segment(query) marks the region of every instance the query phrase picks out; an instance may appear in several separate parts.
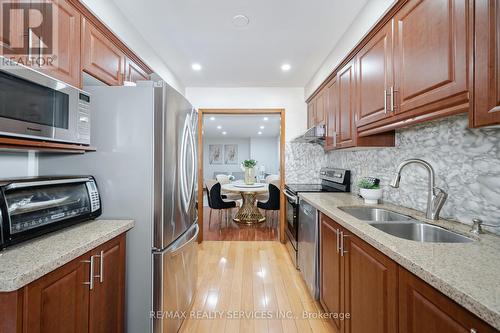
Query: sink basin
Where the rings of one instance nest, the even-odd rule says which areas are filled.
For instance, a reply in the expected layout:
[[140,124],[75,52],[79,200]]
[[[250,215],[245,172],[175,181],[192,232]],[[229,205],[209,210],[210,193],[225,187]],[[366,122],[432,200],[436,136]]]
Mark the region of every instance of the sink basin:
[[372,226],[382,231],[397,237],[409,240],[420,242],[449,243],[466,243],[474,241],[471,239],[456,233],[436,226],[422,223],[371,223]]
[[409,216],[384,209],[372,207],[359,206],[361,207],[339,207],[339,209],[349,214],[358,219],[365,221],[379,222],[402,221],[406,221],[415,220]]

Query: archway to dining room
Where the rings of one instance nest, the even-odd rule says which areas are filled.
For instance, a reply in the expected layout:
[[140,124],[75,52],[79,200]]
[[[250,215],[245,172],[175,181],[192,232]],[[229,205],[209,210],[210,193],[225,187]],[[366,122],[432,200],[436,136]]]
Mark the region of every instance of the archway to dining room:
[[284,182],[285,109],[199,109],[198,132],[198,221],[200,228],[199,242],[206,240],[240,240],[244,241],[277,240],[284,242],[285,214],[285,199],[282,191]]

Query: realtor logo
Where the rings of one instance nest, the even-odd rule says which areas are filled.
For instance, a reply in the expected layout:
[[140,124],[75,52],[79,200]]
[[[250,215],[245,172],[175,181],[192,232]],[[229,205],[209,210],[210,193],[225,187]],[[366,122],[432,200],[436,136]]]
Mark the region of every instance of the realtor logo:
[[52,54],[53,30],[52,4],[43,2],[32,2],[6,2],[2,4],[2,28],[3,44],[9,44],[3,46],[3,54],[22,56],[27,55],[40,57]]

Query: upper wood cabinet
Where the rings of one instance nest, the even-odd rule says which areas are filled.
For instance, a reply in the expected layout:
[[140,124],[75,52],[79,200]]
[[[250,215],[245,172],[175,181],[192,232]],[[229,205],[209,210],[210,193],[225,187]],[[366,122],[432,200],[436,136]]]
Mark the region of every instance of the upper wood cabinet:
[[466,111],[468,106],[468,55],[467,0],[410,0],[395,15],[394,19],[395,23],[394,29],[395,113],[411,116],[437,111],[445,113],[455,110]]
[[99,30],[85,18],[82,19],[82,70],[109,85],[122,85],[123,81],[123,75],[125,59],[124,53],[114,44]]
[[308,128],[312,127],[315,123],[315,118],[316,120],[315,113],[315,109],[316,99],[314,99],[310,101],[307,106],[307,128]]
[[[1,13],[0,18],[0,54],[8,56],[12,48],[23,48],[25,49],[24,53],[27,53],[27,36],[24,36],[23,25],[22,26],[23,18],[23,11],[12,11],[8,14],[3,12],[4,8],[4,4],[11,3],[20,3],[20,0],[0,0],[0,9]],[[4,20],[10,14],[10,21],[9,32],[3,30]]]
[[473,111],[470,118],[470,125],[473,127],[500,124],[500,3],[496,0],[475,0],[474,16],[474,28],[475,32],[474,41],[475,48],[474,93],[474,100]]
[[[81,27],[81,15],[74,7],[64,0],[50,0],[52,11],[53,24],[52,31],[47,33],[53,33],[53,48],[54,60],[50,63],[46,63],[39,69],[43,72],[60,80],[68,83],[76,87],[80,87],[80,62],[81,58],[80,49]],[[46,30],[49,28],[42,23],[42,29]]]
[[146,80],[149,80],[149,74],[137,64],[127,57],[125,57],[125,81],[134,82]]
[[323,90],[308,104],[308,128],[320,125],[324,125],[325,122],[326,92],[327,91]]
[[337,73],[338,97],[338,128],[339,132],[337,146],[340,148],[353,147],[356,143],[356,137],[354,121],[354,117],[356,112],[355,107],[355,83],[354,60],[352,60]]
[[399,269],[399,332],[411,333],[432,332],[461,333],[475,332],[480,333],[488,333],[499,332],[494,329],[423,281],[406,270],[401,267]]
[[325,101],[325,116],[324,114],[326,130],[325,150],[331,150],[337,148],[338,122],[338,88],[337,81],[336,77],[326,86]]
[[356,65],[357,87],[357,97],[356,95],[357,108],[356,127],[364,125],[389,117],[392,111],[388,102],[388,96],[394,87],[393,72],[393,20],[390,20],[358,53],[355,59]]

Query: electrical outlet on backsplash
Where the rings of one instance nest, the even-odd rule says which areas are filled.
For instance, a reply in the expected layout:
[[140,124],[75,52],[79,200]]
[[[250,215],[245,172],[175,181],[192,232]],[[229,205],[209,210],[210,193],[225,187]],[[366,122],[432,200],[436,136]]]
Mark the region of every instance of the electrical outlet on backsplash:
[[[370,176],[380,178],[380,183],[384,193],[383,200],[392,203],[425,212],[427,201],[427,172],[420,165],[410,165],[402,171],[400,188],[393,188],[388,185],[401,161],[411,158],[419,158],[431,163],[436,173],[436,185],[444,190],[450,195],[441,212],[441,217],[456,220],[463,223],[472,224],[472,217],[479,217],[486,223],[500,225],[500,128],[468,129],[468,115],[464,114],[413,126],[396,131],[396,147],[353,151],[337,150],[325,154],[322,147],[318,145],[288,142],[285,149],[286,157],[286,182],[319,182],[319,169],[323,166],[343,168],[351,170],[352,194],[358,193],[357,181],[362,177]],[[500,228],[489,228],[490,231],[500,234]]]

